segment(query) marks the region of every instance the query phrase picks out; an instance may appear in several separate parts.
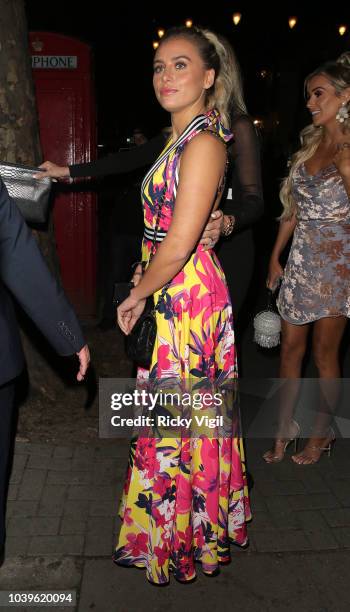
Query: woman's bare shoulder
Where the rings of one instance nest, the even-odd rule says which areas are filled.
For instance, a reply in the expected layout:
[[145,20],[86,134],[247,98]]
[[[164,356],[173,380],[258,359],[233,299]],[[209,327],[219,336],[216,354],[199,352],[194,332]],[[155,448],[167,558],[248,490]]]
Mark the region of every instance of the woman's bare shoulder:
[[192,138],[187,144],[183,153],[187,152],[187,156],[196,154],[200,153],[207,154],[212,152],[215,153],[221,152],[226,154],[226,145],[222,138],[215,132],[210,130],[206,130],[201,132]]

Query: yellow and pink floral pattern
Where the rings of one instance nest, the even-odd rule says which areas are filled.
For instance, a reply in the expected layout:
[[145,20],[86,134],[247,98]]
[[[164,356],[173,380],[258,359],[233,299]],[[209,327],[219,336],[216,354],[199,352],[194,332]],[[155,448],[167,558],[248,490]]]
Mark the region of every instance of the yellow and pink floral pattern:
[[[148,581],[158,584],[168,583],[170,571],[178,581],[187,582],[196,576],[195,561],[200,562],[205,573],[214,573],[219,564],[230,561],[230,542],[244,546],[247,542],[246,523],[251,517],[245,471],[243,445],[238,429],[231,437],[140,437],[131,444],[129,465],[119,512],[122,522],[118,543],[113,558],[117,564],[146,568]],[[210,380],[220,385],[237,377],[232,311],[227,284],[220,264],[213,250],[206,251],[199,245],[184,267],[171,282],[162,301],[157,308],[157,336],[150,371],[139,370],[138,375],[141,385],[148,381],[159,381],[171,378],[182,381]],[[166,192],[160,222],[160,230],[166,232],[170,225],[174,208],[178,181],[178,164],[181,153],[187,142],[202,130],[211,129],[227,142],[232,136],[222,125],[217,111],[213,110],[194,119],[177,141],[169,144],[146,176],[142,188],[142,193],[146,227],[153,230],[161,193]],[[148,261],[153,242],[144,238],[142,249],[143,260]],[[156,305],[161,290],[154,295]]]

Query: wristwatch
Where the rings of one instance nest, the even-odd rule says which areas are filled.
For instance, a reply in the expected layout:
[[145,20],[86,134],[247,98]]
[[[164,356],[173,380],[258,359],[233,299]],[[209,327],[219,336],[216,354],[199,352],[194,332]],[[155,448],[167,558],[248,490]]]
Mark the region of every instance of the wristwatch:
[[232,232],[234,228],[235,222],[235,217],[232,215],[226,215],[225,217],[224,225],[223,229],[221,233],[223,236],[228,237]]

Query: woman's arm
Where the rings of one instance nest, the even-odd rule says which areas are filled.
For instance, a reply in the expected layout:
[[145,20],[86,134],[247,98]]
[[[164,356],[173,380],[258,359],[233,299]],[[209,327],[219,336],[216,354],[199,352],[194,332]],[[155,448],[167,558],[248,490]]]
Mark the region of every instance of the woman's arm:
[[[249,116],[240,116],[233,122],[232,129],[234,136],[234,141],[230,148],[233,166],[232,169],[232,184],[228,192],[227,197],[223,205],[225,215],[232,215],[234,218],[234,224],[233,231],[247,227],[254,223],[262,216],[264,208],[261,176],[260,149],[255,127]],[[225,226],[229,223],[227,220]]]
[[[165,143],[164,137],[161,132],[159,135],[142,145],[133,148],[127,151],[122,151],[99,159],[94,161],[81,164],[75,164],[67,166],[60,166],[49,161],[44,162],[40,167],[46,170],[46,174],[54,178],[61,178],[70,177],[74,178],[83,177],[96,177],[117,174],[127,173],[147,165],[151,165],[158,156],[164,147]],[[41,172],[36,178],[42,178],[46,175]]]
[[281,254],[286,246],[294,231],[297,222],[296,213],[295,211],[289,220],[283,220],[280,222],[278,234],[271,254],[267,282],[267,287],[273,290],[276,288],[279,279],[283,274],[283,269],[280,264],[279,259]]
[[341,176],[347,193],[350,200],[350,142],[345,142],[340,145],[336,154],[333,161],[337,168]]
[[197,244],[212,209],[220,179],[223,176],[226,158],[225,146],[208,134],[201,133],[188,143],[182,155],[179,179],[179,184],[172,222],[165,238],[159,247],[150,264],[136,287],[131,290],[130,296],[118,309],[118,319],[121,327],[125,333],[129,333],[143,309],[143,300],[148,296],[153,294],[175,276],[184,266]]
[[[35,174],[33,177],[40,180],[46,176],[58,179],[63,178],[72,178],[95,177],[117,174],[127,173],[143,167],[147,165],[151,166],[157,158],[165,146],[165,137],[162,132],[159,135],[144,144],[126,151],[116,153],[99,159],[92,162],[67,166],[61,166],[49,161],[45,161],[40,167],[46,171],[45,173]],[[212,248],[220,238],[220,234],[222,227],[222,211],[216,211],[213,215],[211,220],[208,224],[203,233],[201,243],[205,249]]]
[[172,221],[166,237],[158,249],[135,292],[139,299],[152,294],[162,287],[180,271],[190,256],[199,239],[210,214],[219,182],[222,175],[226,158],[226,153],[223,144],[215,140],[209,134],[202,133],[188,143],[182,156],[179,178],[179,186]]

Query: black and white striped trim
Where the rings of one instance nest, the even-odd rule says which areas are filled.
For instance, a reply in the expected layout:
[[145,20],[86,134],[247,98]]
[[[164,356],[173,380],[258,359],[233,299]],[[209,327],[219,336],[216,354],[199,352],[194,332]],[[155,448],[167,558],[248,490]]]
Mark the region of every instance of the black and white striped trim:
[[146,175],[142,183],[141,188],[141,193],[143,194],[146,184],[150,177],[159,167],[162,163],[174,149],[181,145],[182,143],[193,130],[198,129],[201,125],[206,126],[208,125],[208,119],[206,115],[200,115],[195,117],[185,130],[173,144],[159,157],[150,169]]
[[[144,237],[145,239],[150,241],[154,241],[154,229],[153,229],[146,227],[144,229]],[[155,242],[162,242],[165,237],[168,233],[165,231],[158,230],[157,233]]]
[[[197,115],[182,134],[156,161],[145,176],[141,186],[141,194],[143,194],[147,183],[150,177],[160,166],[173,150],[180,146],[186,139],[191,132],[199,129],[199,128],[208,126],[208,119],[206,115]],[[163,230],[162,231],[158,229],[156,237],[154,237],[154,229],[146,227],[144,229],[144,239],[161,243],[167,234],[167,232]],[[179,173],[177,166],[175,170],[174,195],[176,197],[177,190],[179,182]]]

